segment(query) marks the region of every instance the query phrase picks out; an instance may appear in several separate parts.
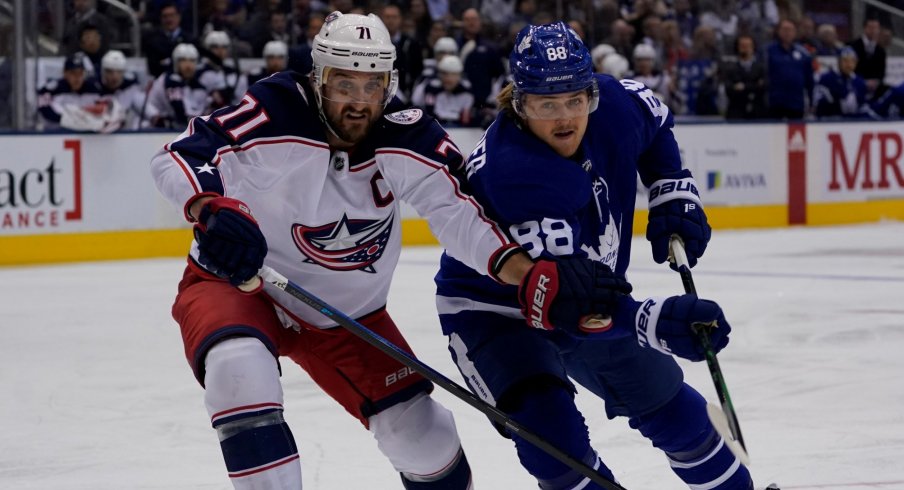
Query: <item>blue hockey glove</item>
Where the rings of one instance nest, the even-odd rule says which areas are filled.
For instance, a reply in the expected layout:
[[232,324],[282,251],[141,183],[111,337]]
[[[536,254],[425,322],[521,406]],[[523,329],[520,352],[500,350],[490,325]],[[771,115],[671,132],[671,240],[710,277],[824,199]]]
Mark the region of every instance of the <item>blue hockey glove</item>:
[[198,221],[194,228],[194,235],[198,244],[199,254],[198,260],[202,266],[215,275],[228,279],[232,285],[237,286],[247,281],[256,275],[261,267],[268,250],[266,240],[248,207],[241,201],[225,197],[217,197],[204,203],[199,214]]
[[583,317],[596,314],[610,317],[616,308],[618,299],[631,292],[632,287],[625,279],[618,276],[606,265],[586,258],[570,257],[563,257],[555,260],[539,259],[519,285],[518,295],[522,310],[528,324],[533,327],[548,330],[559,328],[573,333],[597,331],[583,327]]
[[[647,239],[651,242],[653,258],[656,263],[663,263],[669,258],[669,241],[673,233],[677,234],[683,241],[690,267],[696,265],[698,258],[702,256],[711,237],[711,229],[699,198],[695,181],[690,177],[679,179],[664,179],[656,182],[650,187],[649,218],[646,233]],[[675,264],[669,264],[673,269],[677,270]]]
[[649,298],[643,302],[637,313],[636,326],[638,341],[642,347],[647,347],[693,361],[705,360],[704,348],[697,334],[697,329],[703,329],[708,334],[713,351],[717,353],[728,344],[731,328],[718,304],[712,301],[700,299],[695,295],[687,294],[666,298]]

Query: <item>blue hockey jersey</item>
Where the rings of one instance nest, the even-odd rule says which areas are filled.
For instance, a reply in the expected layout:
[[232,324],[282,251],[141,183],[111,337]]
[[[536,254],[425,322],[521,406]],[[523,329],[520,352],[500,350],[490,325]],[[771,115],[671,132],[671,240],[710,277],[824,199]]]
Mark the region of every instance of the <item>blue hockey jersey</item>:
[[[600,96],[598,109],[590,115],[588,127],[577,155],[572,159],[564,158],[505,114],[499,115],[469,157],[465,169],[470,190],[487,211],[533,258],[570,255],[586,257],[605,263],[620,275],[625,275],[629,262],[638,173],[645,186],[649,187],[661,179],[678,179],[688,177],[690,172],[681,169],[679,150],[672,131],[673,119],[667,108],[642,84],[633,80],[618,81],[606,75],[596,75]],[[521,317],[515,287],[498,284],[470,269],[448,255],[444,255],[436,279],[438,288],[437,305],[440,314],[452,314],[465,309],[490,311],[509,317]],[[640,303],[626,297],[614,318],[615,326],[606,336],[633,335],[635,313]]]

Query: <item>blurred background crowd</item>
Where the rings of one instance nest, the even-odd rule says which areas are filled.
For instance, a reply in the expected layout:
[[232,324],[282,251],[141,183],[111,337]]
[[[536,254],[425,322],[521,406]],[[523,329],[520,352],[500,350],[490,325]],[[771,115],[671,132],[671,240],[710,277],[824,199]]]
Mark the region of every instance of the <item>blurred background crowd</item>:
[[[597,71],[619,78],[633,78],[649,86],[680,117],[711,119],[897,118],[904,103],[904,92],[892,61],[904,52],[904,42],[894,36],[904,25],[904,1],[764,0],[327,0],[172,0],[0,0],[0,129],[74,130],[104,132],[150,128],[183,128],[190,118],[240,101],[249,84],[280,70],[310,71],[310,43],[331,11],[377,14],[385,23],[396,47],[400,84],[399,97],[410,105],[420,107],[451,127],[485,127],[495,115],[495,96],[508,80],[508,56],[516,33],[525,25],[566,20],[588,45]],[[17,92],[29,99],[19,104],[29,112],[16,119]],[[16,92],[17,74],[24,69],[26,89]],[[27,32],[16,36],[17,19]]]

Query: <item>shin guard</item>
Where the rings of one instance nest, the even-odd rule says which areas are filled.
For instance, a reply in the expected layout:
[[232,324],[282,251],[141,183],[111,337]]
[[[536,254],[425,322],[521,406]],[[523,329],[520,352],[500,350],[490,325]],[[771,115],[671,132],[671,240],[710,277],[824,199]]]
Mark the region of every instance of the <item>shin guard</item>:
[[[575,405],[572,394],[561,384],[540,381],[529,388],[522,388],[515,394],[502,401],[503,408],[516,421],[530,429],[548,442],[592,467],[611,480],[615,480],[611,472],[599,458],[590,445],[588,430],[583,417]],[[565,465],[524,439],[512,435],[521,464],[538,480],[541,489],[546,490],[598,489],[599,487],[581,474]]]
[[206,357],[205,402],[218,436],[229,476],[236,490],[248,490],[258,488],[296,490],[301,488],[301,472],[295,441],[282,415],[283,399],[276,359],[259,340],[248,337],[225,339],[211,348]]
[[645,416],[630,418],[631,427],[637,429],[658,448],[664,451],[674,472],[693,490],[752,490],[753,484],[748,471],[732,453],[712,425],[707,415],[705,399],[690,386],[685,384],[676,396],[660,409]]

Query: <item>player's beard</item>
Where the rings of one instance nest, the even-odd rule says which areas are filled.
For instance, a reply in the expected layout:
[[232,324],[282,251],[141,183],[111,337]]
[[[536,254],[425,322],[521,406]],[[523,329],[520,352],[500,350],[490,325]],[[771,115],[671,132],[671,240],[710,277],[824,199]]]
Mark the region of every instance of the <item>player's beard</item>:
[[347,143],[356,144],[362,141],[367,135],[370,129],[379,115],[379,110],[380,106],[368,104],[358,108],[353,108],[348,106],[344,107],[336,114],[331,111],[327,111],[327,119],[332,129],[340,139]]

